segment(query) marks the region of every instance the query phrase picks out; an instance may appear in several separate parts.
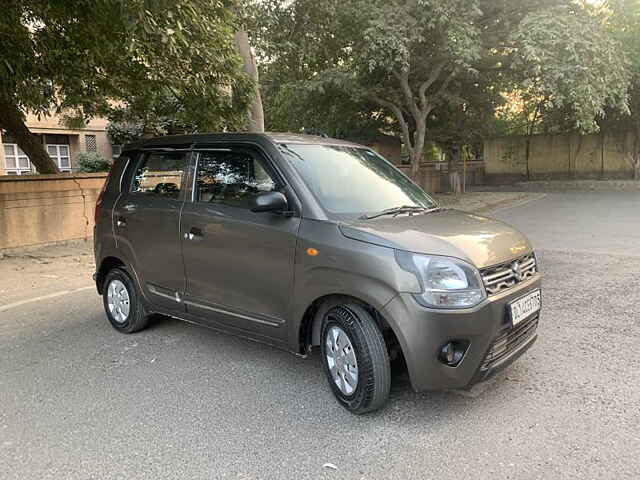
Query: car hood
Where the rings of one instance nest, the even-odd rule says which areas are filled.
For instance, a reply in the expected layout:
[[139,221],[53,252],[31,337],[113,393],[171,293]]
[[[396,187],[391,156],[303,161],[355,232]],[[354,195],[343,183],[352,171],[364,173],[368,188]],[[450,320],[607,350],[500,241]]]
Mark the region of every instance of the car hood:
[[357,220],[341,223],[340,230],[348,238],[397,249],[426,254],[449,256],[460,258],[481,268],[506,262],[524,255],[532,251],[531,244],[525,236],[514,228],[500,221],[486,217],[454,210],[448,209],[425,214],[385,216],[367,220]]

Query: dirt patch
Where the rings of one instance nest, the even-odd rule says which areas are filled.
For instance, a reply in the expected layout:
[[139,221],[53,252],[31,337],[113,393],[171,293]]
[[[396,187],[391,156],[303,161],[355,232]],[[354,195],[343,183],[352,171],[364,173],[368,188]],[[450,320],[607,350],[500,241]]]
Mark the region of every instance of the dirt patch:
[[26,251],[0,254],[0,306],[26,299],[66,290],[71,290],[92,285],[92,275],[95,269],[92,240],[89,240],[35,248],[31,248]]

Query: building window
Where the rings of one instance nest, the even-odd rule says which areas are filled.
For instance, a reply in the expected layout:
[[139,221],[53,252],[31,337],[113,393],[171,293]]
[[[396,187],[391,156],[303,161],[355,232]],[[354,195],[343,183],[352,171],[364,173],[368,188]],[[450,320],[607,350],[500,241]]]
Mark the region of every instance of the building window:
[[95,152],[97,151],[97,147],[96,136],[94,135],[85,135],[85,147],[87,152]]
[[32,173],[31,164],[26,154],[15,144],[5,143],[4,147],[6,174],[9,175],[23,175]]
[[69,152],[69,145],[51,145],[49,144],[45,147],[47,148],[47,152],[52,160],[55,162],[61,172],[71,172],[71,166]]
[[45,134],[44,137],[44,143],[50,145],[69,145],[69,136],[61,134]]

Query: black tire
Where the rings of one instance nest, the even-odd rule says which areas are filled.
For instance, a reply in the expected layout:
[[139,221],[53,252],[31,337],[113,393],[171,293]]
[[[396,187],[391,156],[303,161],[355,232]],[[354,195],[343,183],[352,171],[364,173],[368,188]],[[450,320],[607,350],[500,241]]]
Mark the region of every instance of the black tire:
[[[391,379],[389,356],[383,336],[371,314],[360,305],[350,301],[343,303],[336,301],[323,305],[318,312],[322,319],[320,338],[321,353],[324,370],[333,393],[341,405],[354,414],[363,414],[379,409],[388,401]],[[352,394],[348,395],[340,390],[330,370],[327,358],[327,334],[334,325],[339,327],[347,336],[353,348],[357,362],[358,376],[357,384]]]
[[[135,282],[127,271],[122,267],[116,267],[107,274],[104,282],[103,293],[103,303],[107,317],[112,326],[118,331],[124,333],[134,333],[146,328],[149,322],[149,317],[140,298],[139,292]],[[120,321],[116,320],[109,307],[108,295],[110,284],[115,281],[120,281],[126,289],[129,299],[129,312],[125,319]]]

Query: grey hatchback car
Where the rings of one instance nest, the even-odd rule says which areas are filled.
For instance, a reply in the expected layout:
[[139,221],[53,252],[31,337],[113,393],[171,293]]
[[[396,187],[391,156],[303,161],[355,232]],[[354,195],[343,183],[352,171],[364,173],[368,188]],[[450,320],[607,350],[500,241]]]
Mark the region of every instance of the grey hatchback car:
[[537,259],[528,240],[514,228],[490,218],[439,207],[435,201],[374,150],[348,142],[318,137],[287,134],[200,134],[151,139],[127,146],[113,166],[98,201],[95,214],[96,285],[112,327],[128,334],[145,328],[153,314],[164,314],[280,347],[303,357],[317,346],[331,390],[341,405],[358,415],[384,406],[389,396],[392,360],[405,364],[414,390],[461,389],[483,380],[524,353],[536,340],[541,298]]

